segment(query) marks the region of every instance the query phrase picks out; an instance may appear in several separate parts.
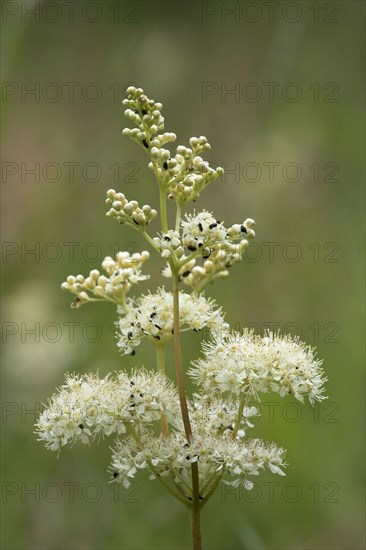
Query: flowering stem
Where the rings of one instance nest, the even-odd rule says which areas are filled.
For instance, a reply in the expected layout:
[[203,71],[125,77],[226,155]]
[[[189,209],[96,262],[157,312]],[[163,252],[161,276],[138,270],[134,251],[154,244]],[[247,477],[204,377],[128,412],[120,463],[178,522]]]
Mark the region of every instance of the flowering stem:
[[152,248],[160,254],[160,250],[159,249],[156,245],[153,240],[148,233],[144,230],[143,232],[142,230],[142,234],[146,240],[152,247]]
[[240,398],[239,405],[239,407],[237,415],[236,420],[232,434],[233,439],[235,439],[237,435],[242,417],[245,403],[245,396],[243,393]]
[[158,179],[159,185],[159,192],[160,206],[161,224],[163,233],[168,233],[167,212],[166,197],[166,193]]
[[223,472],[219,473],[219,474],[215,473],[205,485],[205,489],[203,491],[202,489],[202,494],[207,488],[208,492],[207,494],[204,498],[201,504],[201,508],[208,502],[209,498],[213,495],[221,480],[223,476]]
[[192,253],[187,257],[183,259],[179,262],[179,267],[181,267],[195,258],[201,254],[201,250],[199,248],[198,250]]
[[175,230],[176,232],[180,232],[179,231],[181,216],[181,207],[179,203],[177,201],[176,206],[176,213]]
[[[155,476],[159,481],[168,491],[173,496],[187,506],[187,502],[162,478],[150,460],[146,459],[150,469]],[[141,450],[143,450],[143,446],[137,433],[133,426],[131,424],[128,426],[131,434],[137,443]]]
[[[174,347],[176,371],[177,380],[181,409],[183,422],[186,436],[189,443],[192,438],[192,432],[190,423],[187,403],[184,382],[184,376],[182,366],[180,336],[179,307],[179,279],[176,270],[173,274],[173,290],[174,336]],[[200,524],[200,507],[199,480],[198,463],[191,463],[192,481],[192,544],[193,550],[202,550]]]
[[188,442],[190,442],[192,434],[188,411],[184,382],[184,376],[182,367],[181,354],[180,334],[179,311],[179,296],[178,275],[173,272],[173,303],[174,313],[173,311],[174,319],[174,348],[176,373],[182,416],[185,432]]
[[129,312],[128,311],[128,309],[126,301],[126,297],[127,296],[123,295],[120,300],[119,305],[121,306],[125,313]]
[[[165,346],[161,345],[157,345],[156,348],[157,366],[160,373],[165,374]],[[163,434],[167,436],[169,433],[167,418],[166,413],[162,411],[161,416],[161,429]]]
[[[192,507],[192,546],[193,550],[201,550],[202,548],[201,538],[200,519],[200,502],[193,498]],[[192,472],[192,478],[193,476],[193,470]]]

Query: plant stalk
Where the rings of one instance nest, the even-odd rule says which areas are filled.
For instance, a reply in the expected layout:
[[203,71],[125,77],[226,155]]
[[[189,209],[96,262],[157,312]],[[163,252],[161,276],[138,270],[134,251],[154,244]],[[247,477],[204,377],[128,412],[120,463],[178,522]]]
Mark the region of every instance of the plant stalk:
[[[192,437],[192,433],[189,416],[184,381],[184,376],[183,372],[181,354],[179,310],[179,287],[178,274],[173,271],[173,290],[174,336],[174,348],[176,372],[179,396],[184,427],[187,440],[190,444]],[[202,550],[200,523],[200,505],[199,482],[198,462],[191,463],[192,481],[192,546],[193,550]]]
[[[158,370],[161,374],[165,374],[165,346],[161,345],[157,345],[156,347],[156,351],[157,363]],[[167,417],[165,412],[161,412],[161,430],[163,434],[167,436],[169,433]]]

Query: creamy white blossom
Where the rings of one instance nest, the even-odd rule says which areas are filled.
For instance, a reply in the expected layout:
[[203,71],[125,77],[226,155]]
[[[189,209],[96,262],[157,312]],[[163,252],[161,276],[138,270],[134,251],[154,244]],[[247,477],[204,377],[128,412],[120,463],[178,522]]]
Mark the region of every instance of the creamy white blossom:
[[[211,212],[203,211],[193,215],[187,215],[181,223],[182,227],[182,245],[186,248],[187,254],[180,259],[181,266],[179,273],[184,283],[199,291],[207,284],[218,278],[226,277],[231,266],[242,259],[243,253],[255,235],[253,228],[255,222],[250,217],[241,224],[235,224],[227,229],[221,221],[217,220]],[[203,264],[198,263],[200,258]]]
[[45,442],[47,448],[54,451],[59,451],[62,446],[79,441],[86,443],[98,436],[108,436],[112,434],[125,434],[127,424],[159,422],[163,412],[169,421],[175,420],[179,413],[178,396],[173,384],[161,373],[147,372],[143,368],[129,375],[122,371],[113,376],[109,375],[101,379],[97,374],[71,375],[67,376],[66,382],[49,401],[47,406],[40,416],[36,426],[36,431],[40,440]]
[[248,218],[241,224],[237,224],[227,229],[222,222],[217,220],[212,213],[205,210],[195,215],[186,214],[185,219],[181,221],[182,231],[182,239],[183,245],[191,251],[195,251],[201,247],[203,255],[205,249],[215,248],[227,240],[234,241],[246,239],[247,240],[254,238],[255,234],[253,229],[254,223],[253,219]]
[[[231,435],[238,420],[239,408],[238,398],[229,398],[223,399],[222,397],[212,396],[208,394],[195,394],[193,403],[191,413],[195,426],[207,431],[207,433]],[[236,437],[241,438],[245,436],[247,429],[254,427],[254,419],[259,417],[260,413],[255,406],[244,406],[239,419]]]
[[235,486],[241,485],[250,490],[253,486],[248,476],[257,476],[262,469],[267,468],[274,474],[284,475],[284,450],[273,444],[267,445],[261,440],[234,439],[225,435],[216,435],[208,431],[200,430],[196,432],[195,427],[191,442],[187,442],[184,432],[175,432],[167,436],[158,436],[150,430],[145,429],[135,436],[129,436],[117,442],[112,458],[111,472],[115,481],[122,482],[127,489],[138,470],[147,469],[151,471],[150,480],[158,477],[167,478],[180,487],[188,499],[192,499],[191,463],[197,463],[198,467],[200,484],[200,500],[206,500],[215,485],[222,481]]
[[325,380],[320,360],[316,359],[313,348],[302,343],[297,337],[282,336],[268,332],[263,338],[251,331],[246,330],[241,334],[234,332],[208,343],[203,344],[204,358],[193,362],[193,366],[188,373],[204,391],[218,391],[222,393],[229,392],[235,395],[245,394],[249,396],[272,391],[279,393],[282,397],[288,394],[293,394],[299,401],[303,401],[306,395],[311,402],[323,399],[323,385]]
[[154,237],[153,241],[158,250],[163,258],[167,259],[174,255],[175,257],[179,258],[183,256],[184,252],[181,239],[179,232],[172,230],[167,231],[169,232]]
[[[105,274],[94,268],[87,277],[70,275],[61,287],[77,296],[71,306],[77,307],[86,302],[105,300],[117,306],[117,345],[122,354],[133,354],[143,338],[154,344],[153,367],[136,369],[129,373],[122,371],[100,378],[98,374],[68,375],[64,384],[50,399],[36,424],[36,434],[48,449],[59,452],[64,445],[80,442],[86,444],[112,435],[116,437],[111,466],[112,479],[128,488],[139,470],[148,470],[151,479],[156,479],[179,500],[192,509],[194,548],[200,548],[199,511],[221,482],[250,490],[253,486],[252,478],[266,468],[274,474],[284,476],[284,450],[275,444],[247,437],[261,412],[253,405],[263,392],[276,392],[281,396],[291,394],[301,402],[306,396],[311,403],[323,399],[325,376],[314,349],[291,337],[267,332],[263,338],[246,329],[242,334],[230,331],[222,311],[213,300],[201,294],[205,285],[228,275],[230,266],[242,259],[244,251],[254,237],[254,220],[249,218],[228,227],[207,210],[182,215],[182,209],[188,201],[195,201],[206,187],[223,173],[222,169],[213,167],[200,156],[211,149],[205,136],[190,138],[188,147],[180,145],[171,153],[168,143],[176,141],[175,133],[165,132],[161,104],[148,98],[141,88],[130,86],[124,101],[125,115],[137,127],[125,129],[122,133],[138,143],[149,157],[148,165],[155,175],[159,192],[160,226],[155,235],[149,233],[150,223],[159,216],[152,206],[127,199],[124,193],[109,189],[107,193],[108,217],[137,230],[139,234],[164,261],[163,275],[173,279],[172,293],[162,288],[138,297],[126,296],[132,287],[149,277],[142,274],[142,267],[150,255],[144,251],[131,256],[128,252],[118,252],[115,259],[107,256],[102,264]],[[203,356],[192,363],[188,373],[198,388],[190,400],[186,393],[184,363],[180,349],[180,332],[206,329],[212,341],[203,344]],[[174,337],[175,382],[163,373],[173,373],[165,357],[166,345]],[[174,227],[169,227],[168,199],[172,199],[176,211]],[[191,288],[191,295],[180,290],[183,283]]]
[[[171,292],[167,292],[164,288],[159,288],[156,293],[144,295],[128,302],[128,309],[125,315],[123,308],[118,308],[121,317],[117,323],[117,344],[123,354],[134,353],[135,349],[140,343],[142,339],[146,337],[155,343],[164,344],[173,337],[173,296]],[[181,331],[193,330],[197,332],[206,327],[214,333],[227,332],[228,326],[224,321],[222,310],[218,307],[213,299],[206,298],[202,295],[188,294],[181,291],[179,295],[180,307],[180,323]]]

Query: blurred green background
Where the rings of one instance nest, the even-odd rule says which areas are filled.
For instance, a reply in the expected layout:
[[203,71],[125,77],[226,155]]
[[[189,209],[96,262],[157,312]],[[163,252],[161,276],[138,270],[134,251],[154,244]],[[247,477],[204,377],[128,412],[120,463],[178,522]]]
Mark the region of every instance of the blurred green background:
[[[328,402],[313,409],[271,396],[262,396],[262,416],[252,434],[287,447],[287,477],[261,476],[253,493],[218,491],[203,513],[203,538],[206,549],[354,550],[364,548],[364,450],[363,185],[364,152],[363,131],[364,3],[355,1],[319,2],[62,2],[2,2],[3,267],[2,458],[2,548],[9,550],[189,549],[190,537],[187,513],[155,484],[141,474],[132,490],[115,492],[106,470],[110,460],[109,443],[63,450],[59,459],[37,442],[32,430],[36,413],[69,371],[99,370],[100,374],[137,365],[152,366],[151,348],[143,344],[134,358],[120,358],[113,337],[114,308],[103,304],[70,310],[70,298],[58,288],[68,274],[86,273],[118,248],[136,250],[144,246],[134,233],[105,218],[104,192],[112,186],[141,202],[158,206],[156,189],[143,152],[120,133],[126,123],[120,103],[130,82],[142,86],[150,97],[163,103],[167,130],[178,134],[178,143],[186,144],[192,135],[206,135],[213,147],[207,158],[230,172],[206,191],[194,207],[210,209],[229,225],[250,216],[256,220],[257,239],[244,261],[233,268],[229,278],[206,290],[222,305],[232,326],[278,327],[317,347],[328,377]],[[202,334],[184,335],[184,363],[199,355]],[[139,292],[161,285],[159,258],[151,258],[151,282],[140,284]]]

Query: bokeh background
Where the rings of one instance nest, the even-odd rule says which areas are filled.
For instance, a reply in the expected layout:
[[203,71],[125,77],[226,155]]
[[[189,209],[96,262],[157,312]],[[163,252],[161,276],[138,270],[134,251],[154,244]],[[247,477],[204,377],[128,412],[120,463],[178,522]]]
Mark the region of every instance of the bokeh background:
[[[287,447],[287,478],[259,477],[253,493],[219,491],[203,513],[203,535],[206,549],[358,550],[364,547],[364,458],[363,179],[364,157],[363,126],[364,3],[355,1],[240,2],[114,1],[87,2],[2,2],[3,268],[2,457],[2,548],[9,550],[186,549],[191,544],[187,512],[142,474],[128,492],[109,484],[110,443],[65,449],[58,458],[37,442],[33,430],[36,413],[69,371],[99,370],[102,376],[111,370],[152,363],[152,352],[146,342],[133,358],[120,358],[113,338],[114,308],[104,303],[71,311],[70,297],[59,290],[67,274],[86,273],[119,248],[135,251],[144,245],[133,232],[105,218],[104,192],[111,186],[144,203],[157,205],[156,187],[142,151],[120,133],[126,123],[120,103],[130,82],[142,86],[150,97],[163,103],[167,130],[177,132],[178,142],[185,144],[192,135],[206,135],[213,147],[207,159],[227,168],[228,174],[203,194],[194,207],[214,210],[217,218],[231,224],[252,216],[257,222],[257,239],[244,261],[233,268],[229,278],[206,290],[227,311],[227,320],[235,327],[254,326],[259,332],[270,326],[295,334],[317,347],[328,377],[328,401],[313,410],[270,395],[262,397],[262,417],[252,434]],[[199,356],[202,334],[184,335],[184,362]],[[138,288],[142,291],[161,285],[159,258],[150,259],[151,280]]]

